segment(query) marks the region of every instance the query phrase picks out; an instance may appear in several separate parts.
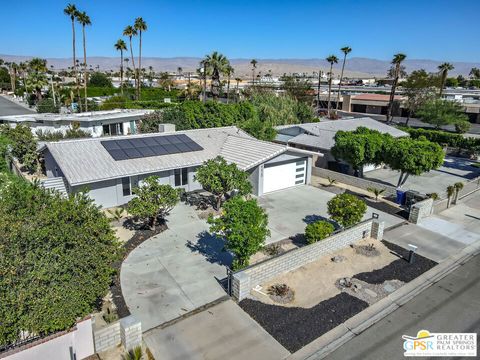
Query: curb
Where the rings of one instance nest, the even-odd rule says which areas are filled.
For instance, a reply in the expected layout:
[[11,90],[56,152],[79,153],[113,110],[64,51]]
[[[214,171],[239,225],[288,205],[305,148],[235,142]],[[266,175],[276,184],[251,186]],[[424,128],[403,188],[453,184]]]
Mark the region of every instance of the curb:
[[480,253],[480,241],[477,241],[458,252],[403,286],[391,294],[380,300],[305,346],[296,352],[287,357],[286,360],[305,360],[322,359],[394,311],[431,286],[458,268]]

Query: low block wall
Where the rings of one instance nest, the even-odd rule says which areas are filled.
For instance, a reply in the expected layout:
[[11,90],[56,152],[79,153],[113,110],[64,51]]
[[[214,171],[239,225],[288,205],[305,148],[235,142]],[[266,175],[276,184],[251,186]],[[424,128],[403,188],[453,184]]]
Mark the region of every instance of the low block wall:
[[374,188],[385,189],[384,195],[389,196],[396,195],[396,189],[394,186],[388,185],[370,180],[365,179],[345,174],[322,168],[314,167],[312,169],[312,175],[318,176],[327,179],[328,177],[344,184],[357,187],[366,190],[369,188]]
[[251,266],[233,274],[232,279],[232,296],[239,301],[247,297],[251,289],[283,273],[289,272],[321,257],[329,254],[346,247],[355,242],[363,238],[371,237],[379,240],[383,240],[384,223],[374,219],[370,219],[355,226],[342,231],[316,243],[292,250],[280,255]]
[[411,207],[409,215],[409,222],[416,224],[420,222],[423,218],[430,216],[433,210],[433,206],[434,202],[433,199],[429,198],[414,204]]
[[107,350],[120,344],[127,350],[129,350],[141,344],[142,340],[142,334],[141,323],[131,315],[130,315],[115,322],[106,327],[94,331],[95,350],[98,352]]

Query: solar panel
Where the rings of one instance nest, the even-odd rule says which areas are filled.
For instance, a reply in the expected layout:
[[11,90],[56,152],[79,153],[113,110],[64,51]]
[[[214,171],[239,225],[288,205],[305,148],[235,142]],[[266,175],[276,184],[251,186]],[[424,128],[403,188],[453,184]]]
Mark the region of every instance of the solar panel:
[[112,157],[115,161],[148,157],[197,151],[203,150],[204,149],[185,134],[177,134],[175,135],[153,136],[138,138],[111,140],[101,141],[102,145]]

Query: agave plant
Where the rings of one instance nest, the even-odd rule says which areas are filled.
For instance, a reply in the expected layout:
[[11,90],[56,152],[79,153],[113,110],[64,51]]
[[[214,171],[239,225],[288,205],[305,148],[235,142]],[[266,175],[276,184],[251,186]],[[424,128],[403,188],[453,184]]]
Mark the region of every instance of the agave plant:
[[124,355],[123,356],[123,360],[141,360],[143,355],[140,345],[129,351]]

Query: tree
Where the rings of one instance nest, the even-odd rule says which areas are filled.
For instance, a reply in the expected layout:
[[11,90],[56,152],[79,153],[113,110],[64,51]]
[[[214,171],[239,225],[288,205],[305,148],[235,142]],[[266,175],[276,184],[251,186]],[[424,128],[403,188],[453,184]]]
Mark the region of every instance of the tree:
[[374,194],[376,202],[377,200],[378,202],[378,197],[384,193],[385,191],[385,189],[374,188],[372,187],[368,187],[367,190],[368,191]]
[[391,122],[393,117],[392,113],[395,97],[396,88],[397,86],[400,75],[401,66],[402,62],[406,59],[406,55],[401,53],[399,53],[395,55],[391,63],[395,66],[395,70],[393,75],[393,83],[391,89],[388,107],[387,112],[387,118],[386,116],[387,123]]
[[104,73],[100,72],[95,72],[91,74],[89,81],[89,85],[92,87],[100,87],[109,88],[113,87],[111,79]]
[[207,73],[211,74],[211,89],[213,97],[215,100],[219,97],[221,89],[220,75],[227,73],[230,66],[228,59],[223,55],[215,51],[212,54],[208,55],[203,59],[201,63],[204,67]]
[[283,88],[290,97],[294,98],[298,101],[305,103],[311,103],[312,97],[311,91],[312,85],[310,80],[306,79],[297,76],[287,75],[289,76],[284,76],[280,79],[283,81]]
[[123,78],[124,74],[123,61],[124,63],[123,55],[123,51],[126,51],[127,49],[126,44],[123,39],[118,39],[114,46],[117,51],[120,51],[121,56],[120,67],[120,79],[121,77],[120,86],[122,95],[123,95],[124,87]]
[[69,17],[71,21],[72,31],[72,46],[73,56],[72,61],[73,61],[72,65],[72,69],[74,74],[75,82],[77,86],[77,92],[78,90],[78,79],[77,72],[76,51],[75,30],[75,20],[77,16],[78,12],[77,7],[73,4],[68,4],[66,8],[64,10],[64,14]]
[[337,116],[338,109],[338,105],[340,100],[340,92],[343,78],[344,70],[346,62],[346,59],[347,55],[353,50],[349,47],[347,46],[340,49],[343,53],[344,55],[341,72],[339,84],[338,89],[337,97],[336,102],[335,115]]
[[405,102],[405,106],[408,111],[408,116],[405,125],[408,126],[408,122],[411,116],[416,113],[416,111],[428,101],[433,99],[434,95],[434,87],[437,80],[432,75],[428,74],[425,70],[421,69],[412,72],[402,84],[403,89],[403,93],[406,99]]
[[48,84],[48,82],[45,73],[47,71],[46,60],[38,58],[33,58],[29,63],[29,68],[30,70],[27,81],[27,86],[35,91],[36,100],[38,101],[42,99],[42,88]]
[[226,94],[227,100],[227,104],[229,103],[230,93],[230,86],[231,78],[234,73],[234,69],[229,63],[225,70],[225,73],[227,77],[227,96]]
[[419,176],[423,173],[428,172],[434,169],[438,169],[443,163],[445,154],[442,149],[438,144],[425,140],[414,140],[410,138],[399,138],[392,143],[385,155],[386,157],[386,162],[392,170],[400,171],[400,175],[397,187],[402,186],[406,181],[409,175]]
[[137,74],[138,76],[137,71],[135,67],[135,59],[133,55],[132,41],[132,37],[137,35],[137,30],[129,24],[125,29],[124,28],[123,35],[129,38],[129,45],[132,63],[134,75],[134,78],[135,88],[137,88],[137,80],[138,82]]
[[224,204],[222,215],[218,218],[210,217],[208,221],[210,225],[210,232],[225,238],[225,248],[233,253],[235,257],[232,266],[233,270],[237,270],[248,266],[250,257],[261,249],[265,241],[266,237],[270,235],[268,227],[268,217],[264,210],[257,203],[256,199],[245,200],[240,197],[233,197]]
[[36,106],[38,114],[39,113],[59,113],[60,107],[55,104],[53,99],[49,98],[47,98],[39,101]]
[[159,218],[163,219],[173,208],[179,202],[179,189],[176,189],[169,185],[159,184],[159,176],[149,176],[143,180],[143,183],[139,186],[133,189],[133,192],[136,196],[128,204],[128,212],[133,215],[145,221],[151,228],[155,227],[156,223]]
[[29,126],[24,124],[20,124],[13,128],[6,125],[0,128],[0,135],[2,135],[9,139],[11,146],[11,154],[30,171],[36,171],[38,166],[37,151],[37,142]]
[[456,204],[457,203],[460,191],[464,188],[464,184],[461,182],[457,182],[452,186],[454,186],[455,192],[454,204]]
[[148,114],[144,115],[140,120],[140,122],[139,129],[140,133],[154,133],[159,131],[159,124],[161,124],[163,119],[162,118],[162,112],[160,111],[155,111],[155,112]]
[[469,73],[469,76],[473,79],[480,79],[480,69],[475,67],[473,67]]
[[114,271],[112,264],[120,259],[120,246],[106,216],[85,193],[77,193],[66,197],[13,176],[8,182],[0,181],[0,252],[0,316],[2,323],[0,330],[0,346],[19,341],[22,333],[44,335],[57,331],[70,329],[78,319],[90,314],[98,304],[98,300],[104,297],[111,282]]
[[447,196],[447,208],[449,208],[451,203],[451,199],[454,194],[456,191],[455,187],[453,185],[449,185],[446,190]]
[[330,63],[330,67],[328,85],[328,92],[327,109],[328,117],[330,118],[332,117],[331,110],[331,92],[333,76],[333,64],[337,64],[338,63],[338,59],[335,55],[331,55],[326,58],[326,62]]
[[332,219],[344,227],[348,227],[356,224],[361,221],[367,210],[367,207],[364,201],[354,195],[346,193],[337,195],[328,201],[327,205],[328,213]]
[[441,126],[460,123],[468,121],[468,117],[463,111],[462,105],[455,101],[440,99],[434,99],[426,102],[417,110],[417,115],[422,121],[435,126],[435,129],[439,129]]
[[448,71],[450,71],[454,69],[454,67],[452,64],[448,63],[442,63],[442,64],[438,66],[439,72],[440,70],[441,78],[440,89],[438,97],[441,98],[443,93],[443,88],[444,90],[446,80],[448,75]]
[[238,195],[246,195],[252,192],[252,186],[248,178],[249,174],[241,170],[234,163],[228,164],[224,158],[219,156],[214,159],[207,160],[203,165],[198,168],[194,179],[199,182],[205,190],[213,194],[216,198],[216,209],[219,210],[226,195],[235,190],[238,191]]
[[330,222],[326,221],[316,221],[312,223],[309,223],[306,227],[305,231],[305,235],[308,245],[324,239],[330,236],[334,232],[335,228]]
[[142,33],[146,31],[147,29],[147,23],[144,21],[142,17],[136,17],[134,25],[134,29],[138,32],[139,36],[139,59],[138,72],[139,70],[137,85],[137,100],[139,100],[141,95],[140,89],[142,85],[141,63],[142,57]]
[[85,111],[88,111],[87,88],[88,76],[87,67],[86,44],[86,39],[85,28],[87,25],[91,25],[91,21],[89,16],[88,16],[86,12],[78,12],[76,16],[78,22],[82,25],[83,46],[84,64],[83,62],[84,70],[84,85],[85,107]]
[[250,62],[250,63],[252,66],[252,85],[255,85],[255,72],[258,62],[256,59],[252,59]]

